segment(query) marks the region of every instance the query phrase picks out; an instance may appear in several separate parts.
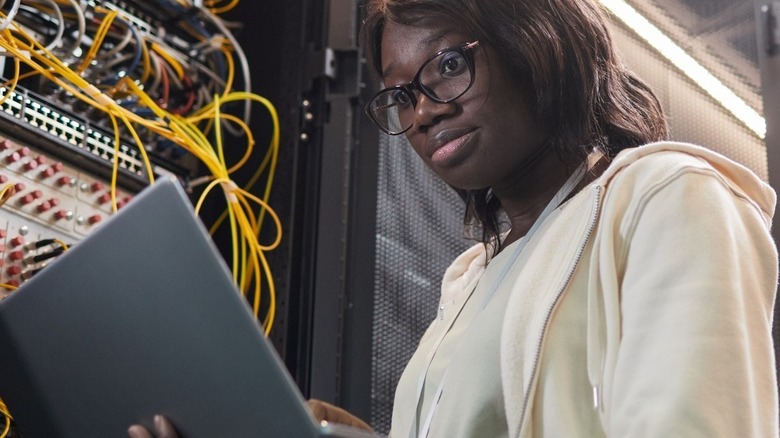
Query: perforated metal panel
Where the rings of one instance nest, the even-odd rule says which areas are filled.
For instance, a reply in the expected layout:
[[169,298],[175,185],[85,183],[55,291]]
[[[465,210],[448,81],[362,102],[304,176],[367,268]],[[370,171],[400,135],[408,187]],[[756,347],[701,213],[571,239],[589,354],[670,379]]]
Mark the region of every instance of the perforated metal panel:
[[379,182],[377,213],[376,277],[375,288],[372,365],[372,423],[378,430],[386,433],[389,429],[394,392],[402,371],[413,352],[423,331],[435,316],[439,298],[441,277],[452,259],[471,244],[459,238],[462,234],[463,203],[453,191],[427,169],[403,136],[391,137],[383,135],[380,142]]
[[[763,114],[754,7],[752,0],[632,0],[630,4],[666,34],[727,87],[758,113]],[[615,40],[629,67],[650,84],[661,100],[670,124],[672,139],[696,143],[719,152],[747,166],[764,179],[768,179],[767,159],[765,142],[732,114],[728,109],[710,96],[697,84],[645,42],[631,29],[615,18],[613,29]]]

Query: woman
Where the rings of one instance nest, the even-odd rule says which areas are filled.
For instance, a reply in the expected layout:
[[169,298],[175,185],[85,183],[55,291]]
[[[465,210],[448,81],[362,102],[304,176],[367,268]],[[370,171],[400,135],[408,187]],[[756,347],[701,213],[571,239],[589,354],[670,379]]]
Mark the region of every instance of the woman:
[[[444,276],[441,299],[447,314],[432,323],[398,385],[392,423],[392,436],[655,436],[776,436],[778,421],[771,324],[777,273],[776,253],[768,229],[775,203],[774,192],[744,168],[699,147],[663,142],[668,133],[660,106],[650,90],[619,62],[599,8],[590,0],[378,0],[369,2],[362,38],[372,65],[387,87],[368,106],[370,116],[389,134],[403,133],[426,164],[466,200],[466,223],[477,222],[483,229],[483,242],[459,256]],[[505,212],[511,228],[501,235],[499,210]],[[544,214],[546,204],[556,209]]]
[[[391,435],[444,437],[699,436],[777,436],[778,408],[771,329],[777,274],[777,255],[769,230],[775,202],[774,192],[747,169],[701,147],[663,141],[668,133],[660,106],[652,92],[619,62],[601,14],[593,0],[369,0],[362,39],[372,66],[386,86],[366,107],[371,118],[388,134],[404,134],[424,162],[465,199],[467,224],[482,227],[482,242],[458,257],[443,276],[441,312],[424,335],[397,387]],[[309,402],[317,418],[369,428],[347,412],[322,402]]]

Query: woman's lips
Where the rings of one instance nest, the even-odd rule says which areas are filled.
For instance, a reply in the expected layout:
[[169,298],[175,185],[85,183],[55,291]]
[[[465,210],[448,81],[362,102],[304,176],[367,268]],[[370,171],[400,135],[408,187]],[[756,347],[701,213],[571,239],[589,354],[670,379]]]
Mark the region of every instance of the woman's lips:
[[432,140],[430,148],[431,152],[430,155],[432,163],[439,164],[443,164],[452,159],[460,151],[462,147],[471,137],[474,130],[469,129],[445,131],[436,135]]

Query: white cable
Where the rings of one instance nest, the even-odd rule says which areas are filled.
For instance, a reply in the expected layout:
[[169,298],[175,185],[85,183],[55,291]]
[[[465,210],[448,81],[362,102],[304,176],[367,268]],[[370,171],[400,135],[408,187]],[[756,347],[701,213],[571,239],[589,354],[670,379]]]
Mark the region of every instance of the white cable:
[[86,1],[82,0],[80,3],[78,0],[69,0],[76,14],[77,18],[78,31],[71,45],[64,49],[64,54],[72,56],[76,56],[76,51],[80,46],[86,32],[86,26],[85,11],[87,6]]
[[125,20],[120,20],[119,23],[127,25],[125,34],[120,42],[116,44],[113,48],[104,54],[97,57],[98,59],[103,60],[111,58],[123,51],[130,43],[133,39],[134,34],[130,28],[131,24],[124,21]]
[[45,48],[46,51],[53,51],[61,42],[63,37],[65,26],[63,15],[59,6],[52,0],[31,0],[29,1],[33,6],[33,10],[37,11],[40,9],[35,7],[36,4],[45,3],[52,8],[56,17],[58,27],[54,38]]
[[21,0],[16,0],[12,6],[9,12],[0,24],[0,32],[6,30],[10,25],[12,23],[18,12],[21,4]]
[[[203,6],[197,7],[205,16],[209,18],[220,31],[225,36],[229,39],[234,49],[239,61],[244,79],[244,91],[251,94],[251,82],[250,71],[247,58],[243,50],[235,37],[220,18],[203,7]],[[244,117],[243,119],[246,124],[249,124],[251,115],[251,101],[245,100]],[[234,135],[241,136],[245,134],[243,131],[226,123],[225,128]]]
[[152,51],[149,52],[152,67],[155,70],[154,79],[152,83],[148,88],[146,92],[150,95],[156,95],[161,81],[161,76],[162,76],[160,72],[162,68],[162,59],[161,61],[160,56]]

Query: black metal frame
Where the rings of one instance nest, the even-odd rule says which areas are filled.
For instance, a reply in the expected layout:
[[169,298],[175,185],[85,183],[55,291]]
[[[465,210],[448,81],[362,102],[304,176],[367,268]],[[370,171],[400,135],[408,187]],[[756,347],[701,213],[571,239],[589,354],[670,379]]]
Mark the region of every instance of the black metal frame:
[[[271,204],[282,218],[285,236],[281,247],[268,254],[278,290],[277,319],[271,338],[305,397],[313,397],[341,405],[364,418],[370,417],[371,333],[373,302],[377,160],[378,133],[361,111],[361,63],[357,54],[358,0],[297,0],[282,2],[241,2],[233,14],[236,21],[247,23],[238,38],[251,61],[255,91],[269,98],[277,107],[282,125],[282,145]],[[264,118],[256,113],[253,128],[259,132],[267,131]],[[257,22],[248,22],[244,17],[255,17]]]
[[[766,139],[769,181],[776,191],[780,192],[780,80],[780,49],[780,40],[777,36],[780,32],[780,2],[769,0],[755,0],[756,10],[757,33],[764,105],[764,114],[767,124]],[[776,305],[774,313],[773,337],[775,341],[775,355],[780,358],[780,324],[776,323],[780,320],[780,308]],[[772,231],[776,245],[780,244],[780,228],[775,224]],[[780,369],[777,374],[780,378]]]

